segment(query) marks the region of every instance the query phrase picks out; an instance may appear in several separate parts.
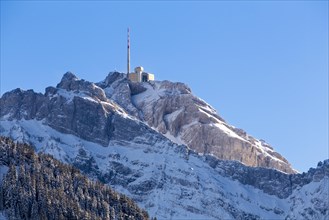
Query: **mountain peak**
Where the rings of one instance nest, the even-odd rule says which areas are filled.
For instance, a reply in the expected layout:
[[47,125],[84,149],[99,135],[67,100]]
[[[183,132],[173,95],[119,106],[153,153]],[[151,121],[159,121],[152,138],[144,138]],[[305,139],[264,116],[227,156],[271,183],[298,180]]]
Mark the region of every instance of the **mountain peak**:
[[[111,133],[112,125],[114,118],[112,114],[115,112],[125,118],[121,123],[126,125],[128,118],[141,122],[177,144],[186,146],[199,154],[212,155],[219,159],[238,161],[248,166],[272,168],[288,173],[295,173],[288,161],[265,142],[252,137],[242,130],[234,127],[225,122],[218,114],[215,109],[203,100],[193,95],[191,90],[186,84],[179,82],[162,81],[140,82],[132,82],[126,78],[126,74],[117,72],[110,72],[103,82],[93,83],[79,78],[70,72],[66,72],[56,88],[47,88],[45,96],[25,93],[26,98],[22,99],[19,95],[14,99],[6,96],[2,101],[8,105],[1,113],[20,116],[20,118],[31,119],[36,116],[40,119],[46,118],[52,127],[66,133],[71,133],[106,146],[113,137]],[[121,137],[127,137],[125,130],[132,132],[129,127],[117,129],[115,132],[122,130]],[[135,123],[128,123],[130,127]]]
[[115,81],[120,80],[122,80],[126,78],[126,74],[115,71],[114,72],[110,72],[105,79],[101,82],[98,84],[102,84],[102,86],[106,87],[110,85]]
[[66,72],[63,76],[59,84],[58,83],[56,87],[57,89],[61,89],[75,93],[72,95],[78,95],[87,96],[93,99],[103,101],[107,101],[107,99],[105,96],[104,92],[100,87],[93,83],[85,80],[83,79],[79,79],[77,76],[70,72]]
[[77,81],[79,80],[78,77],[71,72],[66,72],[63,76],[59,84],[57,84],[56,88],[60,88],[64,89],[69,90],[73,89],[71,87],[73,81]]
[[167,81],[137,82],[129,81],[124,73],[111,72],[103,82],[95,83],[80,79],[71,73],[66,73],[57,87],[47,87],[45,95],[27,91],[8,93],[0,98],[1,109],[0,114],[0,134],[20,141],[32,143],[37,151],[53,155],[60,160],[73,165],[94,179],[98,179],[131,197],[154,216],[165,219],[298,219],[303,218],[320,219],[328,218],[328,161],[320,162],[317,167],[304,174],[297,174],[286,159],[278,153],[265,141],[254,138],[241,129],[231,126],[220,117],[214,108],[193,94],[186,84]]
[[78,78],[76,75],[69,71],[67,72],[63,75],[62,80],[75,80],[73,79],[77,80]]
[[98,84],[104,91],[108,99],[117,103],[131,115],[142,121],[175,143],[184,145],[200,154],[208,154],[213,155],[219,159],[240,161],[248,166],[255,166],[272,168],[289,173],[294,173],[296,172],[285,158],[276,152],[270,145],[263,141],[252,137],[241,129],[238,129],[226,123],[224,119],[219,116],[215,109],[203,100],[193,95],[191,89],[185,84],[180,82],[162,81],[157,81],[137,83],[128,81],[123,73],[118,73],[114,72],[109,74],[105,80]]

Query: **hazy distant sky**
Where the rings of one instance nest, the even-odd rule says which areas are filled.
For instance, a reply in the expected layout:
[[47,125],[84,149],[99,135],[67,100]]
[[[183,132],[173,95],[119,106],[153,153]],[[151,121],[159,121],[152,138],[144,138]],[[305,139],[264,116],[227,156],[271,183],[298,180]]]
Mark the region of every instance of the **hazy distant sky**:
[[232,1],[199,1],[128,2],[92,1],[1,1],[1,93],[17,88],[30,89],[43,93],[46,86],[55,86],[66,71],[71,71],[81,78],[95,82],[102,81],[111,70],[126,71],[126,35],[127,27],[131,28],[131,66],[143,65],[145,70],[155,74],[157,80],[179,81],[188,84],[194,93],[216,108],[218,112],[228,123],[245,130],[254,137],[265,140],[292,163],[294,168],[303,171],[329,157],[328,152],[328,1]]

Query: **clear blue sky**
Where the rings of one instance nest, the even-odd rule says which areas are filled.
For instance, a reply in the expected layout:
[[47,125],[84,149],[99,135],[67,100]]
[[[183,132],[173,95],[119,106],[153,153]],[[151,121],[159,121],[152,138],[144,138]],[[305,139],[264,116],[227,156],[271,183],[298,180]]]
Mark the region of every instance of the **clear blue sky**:
[[131,27],[131,66],[143,65],[146,71],[153,72],[158,80],[180,81],[189,85],[194,93],[216,108],[219,114],[230,124],[242,128],[252,135],[265,140],[290,161],[294,167],[300,171],[305,171],[328,157],[328,1],[254,1],[250,2],[240,1],[227,2],[221,1],[198,2],[194,1],[134,2],[42,1],[1,1],[1,94],[18,87],[43,92],[45,87],[57,85],[65,71],[71,71],[81,78],[95,82],[102,81],[111,70],[126,71],[126,28]]

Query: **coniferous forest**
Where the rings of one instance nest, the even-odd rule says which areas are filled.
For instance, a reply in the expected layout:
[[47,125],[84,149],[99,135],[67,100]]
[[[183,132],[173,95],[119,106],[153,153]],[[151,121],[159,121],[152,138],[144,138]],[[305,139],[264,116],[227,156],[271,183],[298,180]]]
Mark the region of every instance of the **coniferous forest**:
[[33,147],[26,144],[17,143],[6,137],[0,137],[0,206],[0,211],[3,212],[8,219],[77,219],[134,219],[138,220],[143,219],[149,219],[148,213],[140,208],[130,199],[124,195],[115,192],[108,186],[96,181],[91,181],[78,170],[70,165],[63,164],[49,155],[35,153]]

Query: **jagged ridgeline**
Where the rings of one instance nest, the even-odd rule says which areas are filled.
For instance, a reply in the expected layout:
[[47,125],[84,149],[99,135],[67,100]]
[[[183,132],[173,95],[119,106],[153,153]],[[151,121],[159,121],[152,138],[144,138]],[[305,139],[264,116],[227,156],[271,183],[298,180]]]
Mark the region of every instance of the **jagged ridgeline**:
[[62,163],[55,159],[50,155],[40,154],[36,154],[31,146],[25,144],[15,143],[11,139],[0,136],[0,213],[3,212],[10,219],[93,219],[137,219],[135,220],[149,219],[147,212],[141,209],[130,199],[124,195],[115,192],[109,187],[99,182],[90,180],[79,172],[76,168]]
[[[193,95],[187,84],[164,81],[157,81],[137,83],[129,81],[124,73],[112,72],[101,82],[95,83],[80,79],[68,71],[56,87],[47,87],[44,94],[18,89],[5,93],[0,99],[0,135],[12,138],[14,141],[28,143],[34,146],[36,151],[50,154],[55,158],[79,169],[91,179],[97,179],[129,197],[152,216],[163,219],[324,219],[329,219],[328,199],[329,177],[329,159],[320,164],[314,169],[310,169],[307,173],[297,174],[288,161],[263,140],[256,139],[245,132],[226,123],[208,103]],[[58,164],[51,157],[12,152],[10,156],[0,153],[8,158],[14,158],[11,166],[8,160],[1,168],[0,173],[26,173],[38,167],[32,184],[32,177],[22,177],[8,174],[4,191],[20,201],[4,199],[7,203],[5,207],[12,216],[19,215],[24,210],[31,214],[36,212],[41,219],[48,213],[63,213],[63,217],[55,216],[51,218],[75,218],[88,219],[106,218],[112,215],[114,209],[116,218],[133,219],[147,217],[138,211],[134,212],[127,207],[131,202],[117,202],[111,203],[102,189],[97,194],[88,189],[92,186],[102,188],[102,184],[90,183],[73,168]],[[18,192],[19,187],[29,190],[26,197]],[[37,203],[30,202],[28,198],[36,199],[36,190],[39,190]],[[103,200],[108,203],[109,211],[103,208]],[[43,191],[33,188],[34,184],[39,184]],[[11,182],[18,182],[17,190]],[[31,180],[18,180],[20,178],[30,178]],[[121,200],[126,197],[118,196]],[[62,178],[64,182],[57,180]]]

